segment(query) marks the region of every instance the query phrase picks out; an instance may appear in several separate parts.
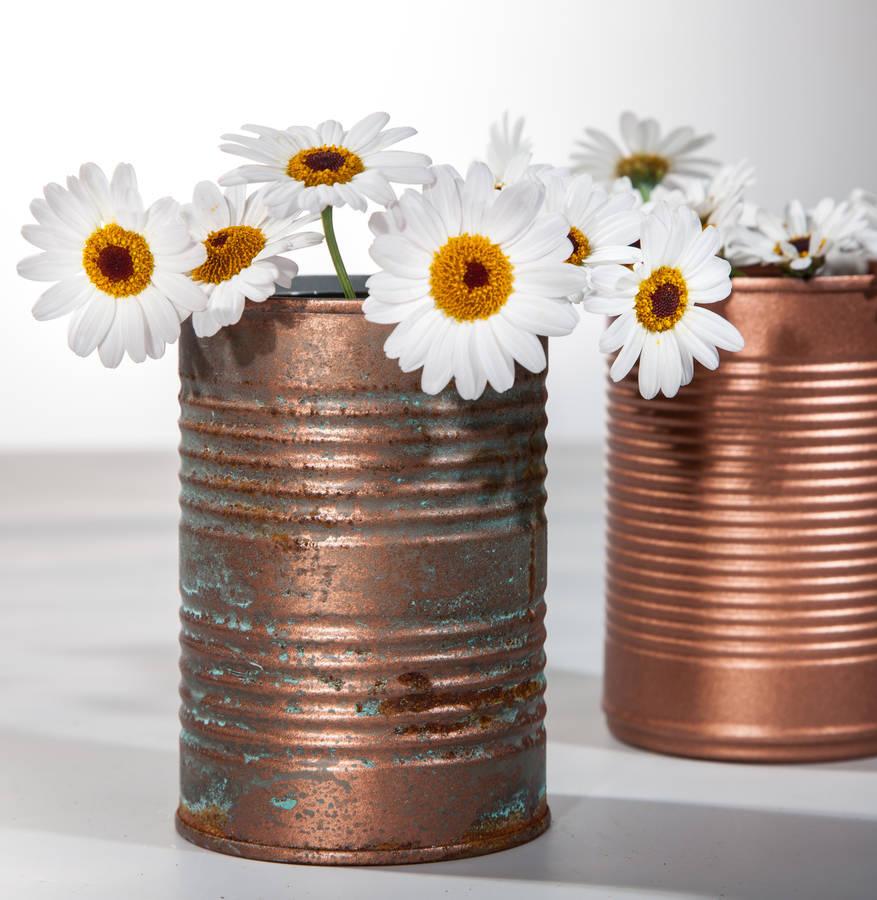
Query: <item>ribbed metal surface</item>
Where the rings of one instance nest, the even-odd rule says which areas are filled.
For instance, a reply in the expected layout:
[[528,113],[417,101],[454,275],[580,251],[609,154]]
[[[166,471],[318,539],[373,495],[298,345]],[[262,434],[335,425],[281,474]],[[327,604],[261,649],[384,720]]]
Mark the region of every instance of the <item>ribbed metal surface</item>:
[[185,327],[180,356],[181,398],[182,783],[179,825],[186,837],[217,850],[260,858],[305,862],[386,863],[471,855],[523,842],[546,828],[543,714],[545,545],[544,494],[544,377],[519,374],[515,388],[500,396],[488,390],[478,402],[462,402],[452,390],[430,398],[381,351],[388,329],[365,323],[355,301],[277,298],[248,308],[241,323],[203,341]]
[[673,399],[641,400],[633,377],[609,388],[607,625],[605,707],[612,732],[624,740],[666,752],[709,757],[760,760],[824,759],[877,753],[877,300],[868,294],[872,279],[861,276],[799,281],[767,278],[738,279],[723,312],[743,330],[748,346],[739,354],[725,355],[717,372],[698,371],[693,383]]

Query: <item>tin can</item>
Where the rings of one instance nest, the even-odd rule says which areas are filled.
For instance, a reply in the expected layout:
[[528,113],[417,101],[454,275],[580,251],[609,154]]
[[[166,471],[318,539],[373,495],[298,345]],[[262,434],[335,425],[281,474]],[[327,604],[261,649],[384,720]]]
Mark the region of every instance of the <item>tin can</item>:
[[389,328],[365,322],[360,303],[313,291],[309,296],[279,296],[248,306],[239,324],[201,340],[185,325],[180,350],[181,402],[181,796],[176,825],[184,837],[206,848],[255,859],[322,864],[404,863],[478,855],[520,844],[539,835],[550,823],[545,793],[544,596],[546,578],[545,465],[545,377],[519,371],[512,390],[463,402],[452,388],[434,397],[421,392],[417,373],[405,374],[381,349]]
[[746,349],[724,358],[717,372],[701,371],[676,398],[640,399],[634,375],[608,388],[607,605],[604,706],[610,729],[621,740],[661,752],[714,759],[765,761],[831,760],[877,753],[877,303],[870,275],[816,278],[809,282],[780,278],[738,278],[723,312],[745,333]]

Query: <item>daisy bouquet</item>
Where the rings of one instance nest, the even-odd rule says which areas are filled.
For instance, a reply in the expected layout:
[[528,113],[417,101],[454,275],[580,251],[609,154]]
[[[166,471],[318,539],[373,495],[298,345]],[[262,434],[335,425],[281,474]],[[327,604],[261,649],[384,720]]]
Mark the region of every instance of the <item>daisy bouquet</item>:
[[202,181],[184,206],[167,197],[145,206],[131,165],[119,165],[110,177],[90,162],[64,185],[50,184],[30,208],[36,222],[23,227],[24,237],[42,251],[18,264],[22,277],[53,283],[33,306],[37,320],[70,315],[69,346],[82,357],[96,351],[104,365],[115,368],[126,355],[135,362],[161,356],[190,315],[195,334],[205,339],[240,320],[247,300],[257,304],[293,282],[299,266],[289,255],[325,240],[345,298],[357,299],[334,232],[333,209],[344,205],[363,212],[371,202],[381,208],[370,217],[371,257],[380,270],[369,277],[362,312],[371,323],[394,326],[384,348],[406,373],[419,370],[422,390],[434,395],[453,383],[461,398],[475,400],[488,386],[501,393],[513,385],[516,365],[537,373],[547,365],[542,339],[571,333],[580,319],[576,309],[616,317],[599,342],[602,350],[617,353],[610,375],[623,379],[638,361],[641,394],[672,396],[693,378],[695,361],[715,369],[721,351],[741,350],[744,340],[733,325],[707,307],[730,294],[732,266],[765,265],[780,274],[808,277],[824,269],[856,266],[877,248],[874,198],[859,191],[841,204],[826,200],[808,212],[795,202],[779,218],[743,203],[754,174],[746,162],[722,168],[699,153],[712,137],[681,127],[664,135],[654,120],[621,115],[621,142],[588,128],[568,168],[534,163],[523,120],[505,118],[492,127],[486,162],[475,162],[465,174],[398,145],[416,134],[412,127],[388,127],[389,115],[374,112],[347,130],[338,121],[276,129],[252,124],[223,137],[222,149],[248,160],[214,182]]

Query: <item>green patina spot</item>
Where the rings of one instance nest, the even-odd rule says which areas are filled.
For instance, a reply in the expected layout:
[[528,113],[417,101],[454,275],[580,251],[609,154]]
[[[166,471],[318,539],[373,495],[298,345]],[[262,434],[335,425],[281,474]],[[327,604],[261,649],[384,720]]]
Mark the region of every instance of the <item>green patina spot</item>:
[[361,703],[356,703],[356,716],[374,716],[378,714],[380,709],[380,701],[376,699],[371,699]]
[[274,806],[286,810],[292,810],[297,804],[297,800],[294,796],[288,795],[284,797],[272,797],[270,802]]

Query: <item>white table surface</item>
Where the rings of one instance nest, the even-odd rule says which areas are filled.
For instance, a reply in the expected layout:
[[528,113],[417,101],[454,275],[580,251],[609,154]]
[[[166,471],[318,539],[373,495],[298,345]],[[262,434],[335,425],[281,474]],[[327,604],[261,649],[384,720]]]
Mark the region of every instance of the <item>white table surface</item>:
[[594,449],[564,448],[550,457],[549,675],[549,797],[555,823],[547,834],[529,845],[478,859],[404,867],[338,869],[270,864],[220,856],[187,844],[173,830],[177,777],[176,458],[169,454],[0,456],[0,899],[104,897],[108,900],[256,900],[260,898],[416,898],[716,897],[791,900],[877,897],[877,759],[841,763],[767,767],[687,761],[640,752],[612,740],[599,711],[602,621],[601,455]]

